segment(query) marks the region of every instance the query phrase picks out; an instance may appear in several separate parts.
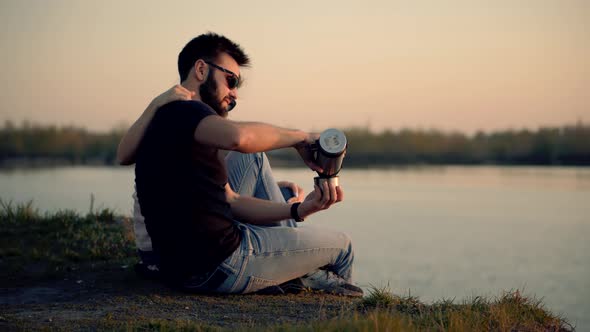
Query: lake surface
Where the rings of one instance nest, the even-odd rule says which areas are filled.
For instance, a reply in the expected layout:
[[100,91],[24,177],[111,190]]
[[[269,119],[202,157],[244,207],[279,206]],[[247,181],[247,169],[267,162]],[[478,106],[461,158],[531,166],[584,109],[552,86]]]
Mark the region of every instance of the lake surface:
[[[578,330],[590,330],[590,266],[590,168],[500,167],[420,167],[371,170],[342,170],[341,183],[345,191],[345,201],[327,211],[314,215],[307,221],[345,231],[351,235],[356,252],[355,271],[356,281],[364,288],[389,286],[394,293],[416,295],[426,302],[446,298],[464,299],[475,295],[498,296],[505,290],[522,289],[525,294],[542,298],[547,307],[556,313],[563,314],[578,325]],[[34,201],[34,205],[44,212],[70,208],[86,214],[90,208],[91,194],[95,197],[95,208],[107,207],[130,216],[132,207],[133,168],[87,167],[65,167],[50,169],[16,170],[0,170],[0,198],[17,202]],[[313,172],[302,169],[275,169],[276,179],[297,181],[308,193],[312,188]]]

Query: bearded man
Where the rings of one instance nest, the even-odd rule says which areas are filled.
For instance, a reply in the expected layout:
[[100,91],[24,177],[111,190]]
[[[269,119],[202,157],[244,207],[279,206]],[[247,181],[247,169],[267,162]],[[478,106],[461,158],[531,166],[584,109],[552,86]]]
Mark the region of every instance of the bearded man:
[[[362,296],[362,290],[352,284],[352,267],[354,256],[350,239],[346,234],[309,225],[297,226],[306,218],[343,200],[343,189],[326,182],[304,198],[300,195],[285,201],[278,184],[274,179],[265,151],[283,148],[295,148],[311,170],[322,171],[313,161],[312,154],[306,147],[318,139],[318,134],[283,128],[260,122],[241,122],[228,120],[228,112],[236,106],[241,79],[240,68],[249,65],[249,58],[239,45],[220,35],[209,33],[198,36],[190,41],[178,55],[178,68],[181,85],[153,102],[122,139],[118,152],[119,161],[123,164],[136,163],[135,178],[139,214],[144,220],[154,254],[158,257],[157,267],[165,281],[174,286],[189,291],[223,293],[252,293],[299,278],[303,286],[349,296]],[[299,186],[291,185],[297,194]],[[224,159],[223,152],[230,151]]]

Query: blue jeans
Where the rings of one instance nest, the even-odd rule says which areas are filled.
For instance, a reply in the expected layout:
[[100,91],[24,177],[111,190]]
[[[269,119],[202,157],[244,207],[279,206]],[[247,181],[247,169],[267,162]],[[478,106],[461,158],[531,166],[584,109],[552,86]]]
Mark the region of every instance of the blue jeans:
[[[326,229],[305,223],[298,226],[292,219],[282,221],[271,227],[262,227],[236,221],[237,226],[241,233],[242,240],[239,247],[217,268],[228,276],[216,289],[201,289],[221,293],[250,293],[297,278],[316,271],[321,268],[331,271],[346,281],[352,283],[351,275],[354,257],[350,237],[344,233]],[[274,178],[267,158],[264,153],[246,154],[231,151],[226,158],[230,187],[241,195],[249,195],[278,202],[286,202]],[[196,289],[200,288],[197,283],[186,287]]]

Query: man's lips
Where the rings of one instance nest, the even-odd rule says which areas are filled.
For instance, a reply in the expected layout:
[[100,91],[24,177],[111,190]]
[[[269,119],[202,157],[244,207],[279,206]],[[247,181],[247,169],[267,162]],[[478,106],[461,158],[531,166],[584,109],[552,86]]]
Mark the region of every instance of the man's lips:
[[227,97],[222,100],[227,103],[227,107],[226,107],[228,112],[232,110],[236,105],[236,103],[235,99],[230,97]]
[[236,103],[235,99],[232,98],[228,104],[227,110],[228,112],[232,110],[236,105]]

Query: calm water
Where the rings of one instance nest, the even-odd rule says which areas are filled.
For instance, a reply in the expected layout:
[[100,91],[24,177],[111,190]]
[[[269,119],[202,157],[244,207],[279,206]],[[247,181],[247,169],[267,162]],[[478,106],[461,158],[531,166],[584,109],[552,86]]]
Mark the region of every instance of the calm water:
[[[340,205],[310,218],[310,222],[346,231],[352,236],[356,251],[355,279],[363,286],[388,286],[396,293],[417,295],[427,301],[448,298],[461,299],[475,295],[497,296],[504,290],[523,289],[526,294],[544,298],[547,307],[557,313],[563,313],[578,325],[579,330],[590,330],[590,294],[590,168],[474,167],[424,167],[381,170],[344,170],[340,178],[347,198]],[[95,195],[95,206],[112,208],[121,213],[130,214],[133,168],[71,167],[39,170],[0,171],[0,197],[20,202],[31,200],[42,210],[73,209],[86,213],[90,207],[90,194]],[[313,172],[301,169],[275,169],[276,180],[289,179],[301,184],[307,191],[311,190]]]

